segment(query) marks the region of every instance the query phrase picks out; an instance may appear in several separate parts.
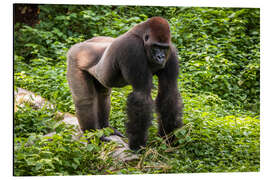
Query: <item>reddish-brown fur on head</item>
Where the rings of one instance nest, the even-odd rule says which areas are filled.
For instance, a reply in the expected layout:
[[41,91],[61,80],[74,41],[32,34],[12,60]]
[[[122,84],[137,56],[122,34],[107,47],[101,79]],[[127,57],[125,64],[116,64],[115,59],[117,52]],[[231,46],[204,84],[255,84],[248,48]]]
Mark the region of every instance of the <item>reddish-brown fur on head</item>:
[[155,40],[156,40],[161,43],[169,43],[170,41],[170,30],[168,22],[164,19],[160,17],[153,17],[149,19],[148,22],[150,28],[150,32],[152,36],[152,39],[154,36]]

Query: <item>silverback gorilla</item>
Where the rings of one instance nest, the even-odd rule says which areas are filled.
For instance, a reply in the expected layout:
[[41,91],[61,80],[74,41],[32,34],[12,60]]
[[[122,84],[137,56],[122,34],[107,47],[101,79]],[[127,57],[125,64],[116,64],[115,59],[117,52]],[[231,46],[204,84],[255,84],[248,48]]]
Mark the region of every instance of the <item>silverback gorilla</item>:
[[89,40],[76,44],[70,48],[67,54],[67,60],[68,64],[67,73],[67,77],[75,106],[77,117],[82,131],[94,129],[100,129],[110,126],[108,121],[110,110],[110,96],[112,87],[122,87],[126,85],[131,85],[134,91],[127,97],[127,109],[128,121],[126,124],[126,130],[129,141],[129,145],[132,150],[137,150],[146,144],[148,127],[151,125],[153,106],[154,103],[151,97],[152,81],[153,74],[157,76],[159,84],[157,97],[155,101],[159,125],[159,135],[163,138],[174,130],[182,126],[182,100],[177,86],[178,68],[178,61],[176,49],[171,42],[170,28],[168,22],[164,19],[160,17],[154,17],[135,26],[130,30],[117,38],[105,37],[95,37]]

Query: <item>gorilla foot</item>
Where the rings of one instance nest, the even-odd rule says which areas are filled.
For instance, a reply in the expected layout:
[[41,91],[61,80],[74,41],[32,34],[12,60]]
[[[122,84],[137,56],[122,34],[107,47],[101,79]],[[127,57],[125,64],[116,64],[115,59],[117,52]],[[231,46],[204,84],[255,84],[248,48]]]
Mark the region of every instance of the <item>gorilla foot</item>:
[[[109,126],[109,129],[110,127],[113,131],[113,132],[110,136],[114,135],[118,136],[122,138],[124,138],[124,136],[121,132],[114,128]],[[111,140],[111,138],[103,135],[103,136],[100,137],[100,140],[106,142],[112,141]]]

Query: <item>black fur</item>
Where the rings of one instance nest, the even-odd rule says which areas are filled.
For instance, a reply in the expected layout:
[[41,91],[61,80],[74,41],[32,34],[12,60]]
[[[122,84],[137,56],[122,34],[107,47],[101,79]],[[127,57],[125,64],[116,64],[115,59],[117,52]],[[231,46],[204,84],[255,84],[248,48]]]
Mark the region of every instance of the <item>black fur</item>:
[[152,100],[150,96],[146,96],[142,94],[134,92],[128,96],[127,103],[127,113],[129,121],[126,125],[127,129],[127,132],[129,140],[129,145],[131,149],[136,150],[140,148],[140,146],[145,146],[147,138],[147,132],[148,128],[151,124],[152,117],[152,113],[153,105]]
[[[171,56],[166,65],[164,69],[158,72],[157,75],[159,80],[159,84],[158,95],[156,99],[156,108],[158,116],[159,126],[159,134],[162,138],[170,133],[174,130],[178,128],[182,127],[183,123],[182,122],[182,99],[177,87],[178,67],[178,62],[176,54],[176,50]],[[175,138],[172,135],[168,142],[170,142]]]
[[[130,148],[136,150],[146,145],[148,129],[151,124],[154,103],[151,97],[152,81],[153,75],[158,75],[159,83],[158,95],[155,102],[158,115],[159,127],[159,135],[165,137],[177,128],[181,127],[182,106],[181,97],[177,87],[178,67],[178,60],[175,47],[172,45],[169,25],[167,21],[160,17],[154,17],[133,27],[131,30],[116,38],[106,37],[95,37],[89,40],[76,44],[70,48],[67,55],[68,61],[67,77],[76,109],[76,113],[80,126],[83,131],[93,129],[105,128],[109,126],[110,101],[111,87],[122,87],[128,84],[132,86],[133,92],[127,97],[127,109],[128,121],[126,125]],[[121,135],[117,130],[115,134]],[[101,138],[106,140],[106,136]]]

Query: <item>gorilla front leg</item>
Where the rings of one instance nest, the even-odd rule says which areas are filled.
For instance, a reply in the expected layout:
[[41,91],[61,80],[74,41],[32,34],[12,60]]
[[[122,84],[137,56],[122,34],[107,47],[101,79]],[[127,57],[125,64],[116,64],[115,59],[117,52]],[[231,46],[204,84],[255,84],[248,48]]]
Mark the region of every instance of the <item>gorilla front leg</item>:
[[[164,69],[158,73],[157,73],[159,81],[158,95],[156,99],[156,107],[158,116],[159,128],[159,135],[162,137],[168,138],[167,135],[169,135],[174,130],[183,126],[182,119],[182,101],[181,96],[177,87],[178,67],[177,58],[171,58]],[[174,138],[174,136],[168,139],[170,143]]]
[[[176,129],[182,127],[183,124],[181,119],[182,113],[182,105],[181,98],[180,94],[175,91],[172,91],[168,89],[167,93],[171,94],[167,96],[161,94],[163,93],[159,93],[156,100],[156,105],[158,117],[159,127],[159,135],[162,137],[168,138],[166,136]],[[173,140],[173,138],[172,137],[169,141]]]
[[128,96],[127,103],[127,113],[129,121],[128,121],[126,125],[127,127],[127,133],[129,141],[129,145],[130,149],[134,150],[138,150],[141,146],[145,146],[147,138],[147,134],[148,128],[151,124],[152,116],[152,100],[150,94],[146,94],[145,92],[135,91]]

